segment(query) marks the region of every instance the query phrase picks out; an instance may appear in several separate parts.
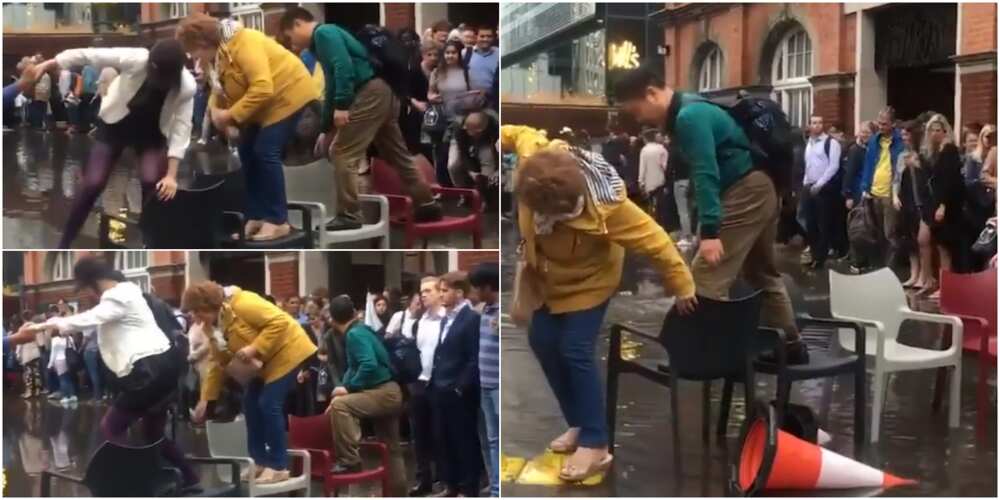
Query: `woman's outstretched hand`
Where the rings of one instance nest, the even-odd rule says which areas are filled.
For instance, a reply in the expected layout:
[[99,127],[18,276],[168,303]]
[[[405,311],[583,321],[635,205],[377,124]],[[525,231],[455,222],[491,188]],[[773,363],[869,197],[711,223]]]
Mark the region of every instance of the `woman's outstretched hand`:
[[674,306],[678,311],[682,315],[686,315],[690,314],[694,312],[698,304],[697,295],[693,295],[686,298],[677,298]]
[[177,191],[177,181],[174,176],[166,175],[156,185],[157,194],[160,201],[168,201],[174,198]]

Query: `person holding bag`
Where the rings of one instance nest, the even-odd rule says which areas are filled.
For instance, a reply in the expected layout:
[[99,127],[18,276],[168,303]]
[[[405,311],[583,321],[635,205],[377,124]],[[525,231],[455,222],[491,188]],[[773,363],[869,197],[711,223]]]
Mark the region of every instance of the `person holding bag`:
[[167,409],[175,391],[181,368],[175,363],[170,340],[158,326],[141,289],[127,280],[104,259],[92,256],[83,258],[76,263],[73,272],[77,288],[90,290],[100,297],[99,304],[88,310],[72,316],[55,316],[42,323],[26,323],[20,331],[56,330],[62,334],[96,327],[101,357],[113,376],[111,382],[118,390],[118,394],[99,425],[104,439],[124,445],[128,428],[141,419],[144,438],[149,444],[163,440],[162,451],[164,458],[182,473],[185,493],[197,490],[200,479],[174,441],[163,435],[167,420]]
[[[608,436],[600,379],[595,362],[595,346],[607,308],[620,283],[626,249],[648,256],[662,277],[667,294],[677,297],[676,305],[682,313],[692,311],[697,303],[692,275],[670,237],[649,215],[627,199],[624,182],[601,155],[568,146],[564,141],[554,141],[546,146],[539,132],[528,127],[504,126],[500,132],[503,149],[516,149],[520,161],[516,174],[515,189],[519,205],[518,226],[523,239],[515,305],[519,316],[531,311],[529,342],[560,405],[569,429],[551,442],[550,449],[557,453],[571,453],[559,475],[562,480],[576,482],[609,468],[613,458],[608,449]],[[521,299],[530,294],[531,302]]]
[[287,480],[290,476],[283,406],[301,368],[317,352],[317,348],[296,319],[258,294],[232,286],[223,287],[212,281],[205,281],[186,288],[182,298],[182,309],[192,313],[196,321],[208,332],[211,364],[202,385],[201,397],[192,418],[197,424],[205,420],[209,402],[218,400],[225,374],[245,385],[243,408],[246,420],[249,452],[256,464],[256,469],[245,473],[255,475],[257,484],[268,484]]
[[468,69],[461,55],[464,46],[460,41],[452,40],[445,44],[442,58],[437,67],[431,73],[429,81],[428,101],[432,104],[434,110],[430,114],[437,117],[429,124],[425,113],[425,126],[431,135],[432,140],[436,173],[440,184],[449,187],[454,185],[448,170],[449,142],[445,136],[449,125],[458,117],[483,108],[485,104],[485,95],[482,91],[472,90],[469,80]]

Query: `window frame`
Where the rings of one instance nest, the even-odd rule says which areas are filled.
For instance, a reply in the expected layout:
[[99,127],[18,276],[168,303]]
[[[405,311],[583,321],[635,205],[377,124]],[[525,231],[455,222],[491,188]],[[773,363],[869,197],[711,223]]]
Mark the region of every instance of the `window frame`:
[[788,31],[781,39],[772,57],[771,74],[772,98],[779,103],[786,114],[792,126],[802,127],[806,126],[813,109],[813,90],[809,79],[815,72],[815,48],[807,31],[802,26]]
[[698,92],[708,92],[718,90],[722,88],[722,73],[724,66],[724,56],[721,49],[717,44],[713,44],[712,47],[702,59],[699,67],[698,78]]
[[[263,32],[264,30],[264,20],[263,11],[260,3],[248,2],[230,2],[230,17],[234,18],[241,23],[243,27]],[[252,23],[247,21],[252,19]]]
[[114,265],[115,269],[121,271],[128,281],[134,283],[147,293],[150,291],[150,276],[148,269],[150,264],[148,251],[120,251],[115,253]]
[[73,267],[75,263],[73,252],[69,251],[59,251],[54,253],[51,266],[49,270],[53,281],[61,281],[73,279]]

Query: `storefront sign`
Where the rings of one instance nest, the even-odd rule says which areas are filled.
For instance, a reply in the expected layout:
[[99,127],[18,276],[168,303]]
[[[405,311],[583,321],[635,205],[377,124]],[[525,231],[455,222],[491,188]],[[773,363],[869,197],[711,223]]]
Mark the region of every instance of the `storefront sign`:
[[610,44],[608,48],[608,65],[609,69],[631,69],[638,68],[640,64],[640,57],[638,49],[636,45],[630,41],[623,41],[623,42]]

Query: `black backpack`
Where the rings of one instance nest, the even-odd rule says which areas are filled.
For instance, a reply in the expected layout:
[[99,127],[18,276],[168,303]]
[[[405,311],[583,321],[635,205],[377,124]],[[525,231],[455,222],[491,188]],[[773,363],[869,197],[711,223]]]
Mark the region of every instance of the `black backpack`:
[[384,27],[371,24],[367,24],[358,31],[355,36],[367,50],[369,61],[378,77],[383,78],[401,100],[407,101],[410,95],[408,85],[409,78],[408,63],[409,58],[405,49],[395,36]]
[[422,364],[419,350],[414,339],[399,335],[388,335],[382,340],[389,357],[389,363],[395,382],[404,385],[416,382],[422,371]]
[[793,132],[786,115],[778,103],[769,99],[749,96],[739,99],[733,106],[712,102],[727,111],[745,133],[750,143],[750,152],[755,166],[762,167],[772,178],[779,196],[791,186],[794,159],[793,148]]
[[186,366],[189,349],[189,345],[187,337],[185,336],[183,327],[176,317],[172,308],[160,299],[148,293],[144,293],[143,295],[153,315],[157,325],[164,333],[170,342],[172,355],[179,366]]

